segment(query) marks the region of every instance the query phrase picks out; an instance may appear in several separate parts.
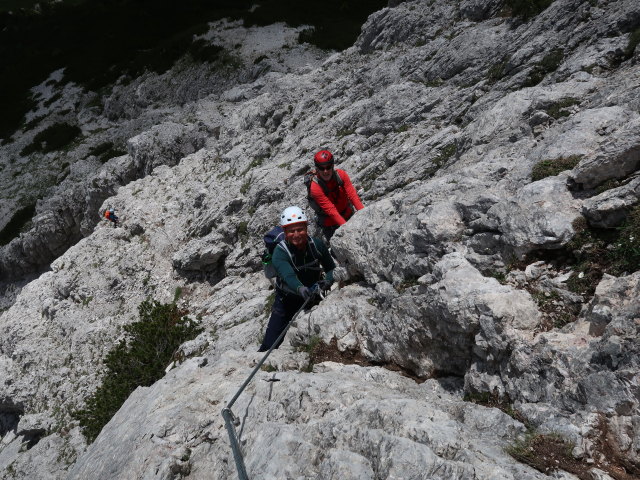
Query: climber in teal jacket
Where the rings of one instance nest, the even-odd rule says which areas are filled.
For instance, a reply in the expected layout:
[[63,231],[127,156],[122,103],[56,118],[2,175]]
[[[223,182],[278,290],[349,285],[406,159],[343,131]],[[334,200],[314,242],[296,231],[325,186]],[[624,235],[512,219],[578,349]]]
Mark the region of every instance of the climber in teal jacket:
[[[308,221],[305,213],[297,206],[286,208],[281,216],[280,225],[284,228],[285,239],[279,243],[273,251],[272,262],[277,275],[276,294],[265,336],[259,351],[267,351],[276,341],[298,310],[313,296],[316,283],[319,290],[328,290],[333,282],[334,261],[325,244],[321,239],[309,236],[307,232]],[[281,342],[274,347],[279,348]],[[325,277],[321,278],[324,270]]]

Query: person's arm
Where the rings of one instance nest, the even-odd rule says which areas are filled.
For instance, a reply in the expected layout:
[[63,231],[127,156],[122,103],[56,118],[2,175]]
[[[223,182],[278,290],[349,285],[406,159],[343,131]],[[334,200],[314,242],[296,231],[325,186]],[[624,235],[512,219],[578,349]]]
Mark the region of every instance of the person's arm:
[[361,201],[352,183],[348,174],[343,170],[337,171],[343,182],[343,186],[345,190],[347,197],[356,210],[360,210],[364,208],[364,206]]
[[284,282],[287,287],[293,292],[297,292],[299,287],[303,286],[302,282],[298,279],[296,272],[291,264],[289,255],[280,247],[275,247],[272,257],[272,263],[278,275]]
[[320,186],[315,182],[311,182],[310,191],[311,196],[327,216],[332,219],[335,224],[339,225],[343,225],[347,222],[340,214],[331,200],[326,195]]

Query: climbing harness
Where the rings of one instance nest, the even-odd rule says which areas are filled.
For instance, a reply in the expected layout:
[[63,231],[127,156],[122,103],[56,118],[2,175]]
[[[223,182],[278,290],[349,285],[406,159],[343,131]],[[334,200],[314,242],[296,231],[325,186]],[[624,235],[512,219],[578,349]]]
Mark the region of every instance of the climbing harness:
[[[311,296],[307,299],[296,313],[295,313],[286,327],[263,357],[254,368],[248,377],[233,397],[221,412],[222,417],[224,419],[238,473],[239,480],[249,480],[240,446],[240,440],[235,428],[241,425],[239,418],[234,415],[231,408],[271,353],[284,337],[291,325],[308,304],[317,294],[323,300],[324,296],[321,289],[316,285]],[[271,378],[270,383],[278,380]]]

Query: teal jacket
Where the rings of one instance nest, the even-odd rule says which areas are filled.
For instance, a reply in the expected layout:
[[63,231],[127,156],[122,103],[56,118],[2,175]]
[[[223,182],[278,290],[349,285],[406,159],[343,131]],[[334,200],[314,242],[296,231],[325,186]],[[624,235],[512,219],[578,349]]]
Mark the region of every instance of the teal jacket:
[[[333,283],[333,271],[336,266],[332,257],[326,245],[321,239],[314,237],[310,237],[305,251],[301,251],[286,241],[286,245],[293,258],[281,247],[275,247],[272,257],[272,263],[276,271],[278,276],[289,290],[296,292],[300,286],[305,286],[310,287],[320,279],[321,275],[321,267],[326,272],[325,279],[329,284]],[[317,252],[314,258],[314,251],[312,251],[311,240],[315,243]],[[307,268],[296,270],[292,264],[292,258],[295,266],[299,268],[307,264]],[[313,264],[316,256],[318,261]]]

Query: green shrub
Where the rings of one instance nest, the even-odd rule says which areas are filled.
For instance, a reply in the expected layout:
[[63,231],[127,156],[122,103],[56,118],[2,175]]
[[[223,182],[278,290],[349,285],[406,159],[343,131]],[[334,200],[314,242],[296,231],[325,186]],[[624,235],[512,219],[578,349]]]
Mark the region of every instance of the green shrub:
[[553,0],[506,0],[505,5],[510,9],[513,16],[518,16],[527,19],[534,17],[550,6],[553,2]]
[[94,147],[89,150],[89,154],[98,157],[101,163],[106,163],[109,159],[127,154],[126,148],[117,146],[112,142],[108,141],[100,144]]
[[209,62],[211,63],[217,61],[220,57],[224,49],[220,46],[216,45],[212,45],[203,39],[195,40],[188,49],[189,54],[194,60],[202,62]]
[[265,302],[265,305],[263,309],[263,314],[267,316],[269,316],[271,312],[273,305],[275,301],[275,296],[276,294],[274,290],[267,298]]
[[640,205],[633,208],[618,231],[618,239],[612,243],[612,248],[608,250],[608,256],[611,263],[610,272],[615,275],[620,275],[625,273],[631,273],[640,270]]
[[627,46],[625,50],[625,56],[630,59],[633,55],[637,46],[640,42],[640,28],[636,28],[631,34]]
[[19,209],[16,213],[0,232],[0,246],[7,244],[21,233],[30,222],[35,213],[35,203]]
[[567,108],[580,103],[578,99],[569,97],[571,98],[566,98],[552,104],[544,110],[551,116],[556,119],[563,117],[569,116],[570,114]]
[[548,74],[553,72],[557,69],[564,59],[564,52],[560,49],[555,49],[543,57],[543,58],[538,64],[534,66],[527,80],[524,84],[525,87],[530,87],[539,84],[544,78]]
[[239,190],[241,194],[246,195],[250,188],[252,182],[252,178],[250,177],[242,184]]
[[197,336],[202,330],[195,321],[186,316],[187,312],[179,309],[175,303],[163,304],[156,301],[146,300],[138,308],[140,321],[123,327],[128,336],[109,352],[104,361],[106,371],[101,384],[93,395],[87,399],[85,408],[74,413],[74,417],[78,420],[87,441],[92,442],[129,396],[139,386],[149,386],[164,376],[166,367],[170,362],[177,348],[184,342]]
[[504,70],[506,66],[507,62],[506,60],[494,64],[488,69],[487,74],[487,78],[489,82],[493,84],[498,81],[504,77]]
[[578,223],[574,223],[575,237],[566,245],[573,258],[573,272],[567,283],[568,289],[580,294],[592,295],[603,274],[606,273],[617,276],[631,273],[640,270],[640,204],[631,210],[622,225],[615,230],[589,228],[584,219]]
[[22,149],[20,153],[23,156],[33,153],[37,151],[48,152],[61,149],[71,143],[82,132],[78,126],[62,123],[57,123],[48,127],[42,131],[36,134],[31,144]]
[[260,6],[250,13],[243,16],[246,25],[268,25],[281,20],[294,27],[311,24],[314,28],[304,30],[299,37],[299,41],[313,44],[322,49],[342,50],[351,46],[360,34],[361,27],[371,13],[387,6],[387,0],[332,0],[301,2],[297,0],[263,0],[254,2]]
[[531,175],[532,181],[536,181],[548,177],[557,175],[563,171],[574,168],[579,162],[582,157],[579,155],[573,155],[569,157],[559,157],[561,158],[543,160],[539,162],[533,167]]

